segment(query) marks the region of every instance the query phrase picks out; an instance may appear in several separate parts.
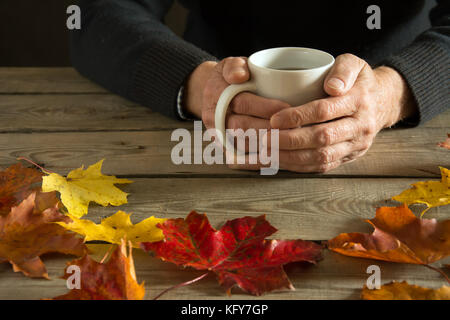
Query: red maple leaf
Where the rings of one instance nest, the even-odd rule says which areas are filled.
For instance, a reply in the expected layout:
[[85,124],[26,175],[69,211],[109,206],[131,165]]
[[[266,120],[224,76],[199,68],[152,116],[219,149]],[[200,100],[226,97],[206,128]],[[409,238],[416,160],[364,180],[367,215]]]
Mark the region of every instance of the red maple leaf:
[[265,218],[265,216],[240,218],[229,221],[219,230],[214,229],[210,224],[206,215],[193,211],[184,219],[170,219],[159,225],[165,236],[165,240],[152,243],[141,243],[142,248],[147,251],[151,250],[161,259],[179,265],[192,267],[199,270],[210,270],[217,274],[219,282],[230,295],[232,287],[237,286],[243,290],[255,295],[259,295],[273,290],[286,288],[294,289],[283,268],[285,264],[298,261],[306,261],[314,264],[321,259],[321,246],[313,242],[301,240],[266,240],[265,238],[278,231]]

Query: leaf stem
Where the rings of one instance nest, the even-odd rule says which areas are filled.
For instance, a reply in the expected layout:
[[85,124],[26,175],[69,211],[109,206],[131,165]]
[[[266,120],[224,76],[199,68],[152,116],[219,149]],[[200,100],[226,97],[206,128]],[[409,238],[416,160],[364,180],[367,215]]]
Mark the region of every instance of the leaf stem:
[[447,275],[442,269],[438,268],[435,267],[427,264],[424,264],[424,266],[441,274],[446,280],[450,285],[450,279]]
[[45,173],[54,173],[53,171],[46,169],[41,166],[33,161],[25,157],[21,156],[22,157],[19,157],[15,160],[21,161],[19,160],[24,160],[32,164],[40,169]]
[[171,287],[165,290],[158,295],[152,300],[156,300],[158,299],[166,293],[174,289],[175,289],[192,284],[201,280],[206,277],[209,273],[209,272],[206,273],[194,279]]

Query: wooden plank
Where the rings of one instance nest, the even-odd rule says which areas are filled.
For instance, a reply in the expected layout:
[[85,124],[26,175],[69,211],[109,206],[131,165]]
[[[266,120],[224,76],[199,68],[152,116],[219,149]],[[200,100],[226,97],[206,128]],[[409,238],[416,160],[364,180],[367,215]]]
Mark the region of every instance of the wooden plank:
[[71,68],[14,68],[0,68],[0,93],[83,93],[105,93],[108,91],[103,88],[81,76],[75,69]]
[[[118,175],[176,175],[220,174],[237,176],[242,175],[258,176],[260,172],[238,171],[229,169],[224,165],[174,165],[171,160],[171,149],[179,142],[170,142],[171,131],[150,131],[148,132],[102,132],[80,133],[36,133],[30,134],[16,133],[0,135],[0,166],[5,167],[15,162],[17,157],[24,156],[43,164],[49,169],[65,174],[70,170],[78,167],[82,164],[91,164],[103,158],[107,159],[105,166],[106,171]],[[371,150],[363,157],[357,161],[342,166],[327,175],[380,176],[406,176],[435,177],[439,176],[438,166],[450,167],[450,154],[447,150],[437,147],[437,142],[442,141],[448,131],[444,129],[422,128],[397,130],[387,130],[379,134]],[[297,174],[286,174],[291,176],[300,177],[305,175]]]
[[[192,123],[174,120],[153,112],[149,108],[143,107],[115,95],[93,94],[76,94],[54,95],[45,94],[41,95],[3,95],[0,101],[0,132],[53,132],[82,131],[110,131],[133,130],[164,130],[182,127],[187,128],[192,128]],[[450,133],[450,110],[423,125],[427,128],[443,128]]]
[[[235,288],[231,299],[359,299],[361,289],[365,284],[369,275],[366,272],[368,265],[379,265],[381,272],[381,280],[383,284],[395,280],[399,281],[406,280],[411,283],[433,288],[440,288],[445,282],[439,274],[421,266],[389,263],[378,261],[345,257],[329,251],[324,251],[324,259],[316,265],[293,264],[286,266],[286,271],[296,290],[271,293],[258,297],[245,294]],[[71,258],[67,256],[52,256],[44,260],[52,280],[26,278],[22,274],[13,272],[11,267],[7,264],[0,264],[0,299],[33,299],[50,298],[63,294],[68,291],[65,280],[59,278],[63,273],[65,265]],[[145,299],[151,299],[164,290],[174,285],[193,279],[203,273],[190,269],[182,269],[152,257],[140,250],[134,250],[134,255],[137,278],[139,282],[145,281],[146,291]],[[195,284],[170,291],[160,299],[229,299],[212,274]],[[93,252],[93,257],[98,261],[110,247],[109,245],[91,245],[90,248]]]
[[192,124],[187,122],[175,121],[152,111],[148,108],[140,106],[114,95],[97,94],[83,95],[68,94],[64,95],[44,95],[3,95],[0,100],[0,132],[59,132],[82,131],[121,131],[126,130],[130,131],[165,130],[174,129],[182,127],[191,128]]
[[[376,206],[395,206],[400,204],[389,199],[407,188],[418,179],[382,179],[378,178],[330,179],[278,178],[274,179],[234,178],[192,178],[188,179],[158,178],[146,179],[133,179],[134,183],[120,187],[129,194],[129,203],[118,208],[114,207],[90,206],[88,218],[99,224],[101,217],[109,216],[120,210],[132,213],[132,221],[136,223],[152,215],[165,218],[174,218],[185,217],[192,209],[202,213],[207,213],[212,225],[218,228],[228,220],[246,216],[257,216],[266,214],[269,221],[279,230],[273,237],[280,238],[300,238],[312,240],[326,240],[347,232],[372,232],[372,227],[363,220],[375,217]],[[450,205],[431,209],[427,213],[426,218],[448,219],[450,215]],[[411,206],[418,215],[425,207],[423,206]]]

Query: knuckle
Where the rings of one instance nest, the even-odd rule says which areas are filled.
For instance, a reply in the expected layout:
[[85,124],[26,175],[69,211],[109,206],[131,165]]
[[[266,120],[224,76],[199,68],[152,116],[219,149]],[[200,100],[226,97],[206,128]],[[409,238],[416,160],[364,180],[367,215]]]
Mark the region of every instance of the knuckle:
[[297,108],[293,109],[292,109],[291,115],[290,118],[293,124],[299,126],[303,124],[304,116],[302,111]]
[[317,171],[320,173],[324,173],[328,172],[331,168],[331,164],[329,163],[325,164],[323,164],[319,165]]
[[212,113],[210,112],[202,112],[202,120],[206,128],[213,128],[214,126],[214,118]]
[[334,155],[331,148],[322,148],[317,151],[317,162],[320,164],[327,164],[333,161],[334,159]]
[[377,129],[377,125],[375,120],[370,118],[365,121],[364,134],[364,135],[368,136],[372,136],[376,134]]
[[325,127],[318,132],[317,137],[317,141],[320,146],[327,146],[332,144],[335,138],[336,133],[335,132],[332,128]]
[[320,101],[317,107],[317,117],[319,121],[326,121],[330,119],[332,115],[332,107],[328,102],[324,101]]

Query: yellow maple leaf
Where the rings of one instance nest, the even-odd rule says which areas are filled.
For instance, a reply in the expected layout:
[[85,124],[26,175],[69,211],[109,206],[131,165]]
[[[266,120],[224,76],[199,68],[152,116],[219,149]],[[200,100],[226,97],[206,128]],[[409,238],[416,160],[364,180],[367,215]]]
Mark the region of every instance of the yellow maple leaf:
[[422,215],[428,210],[433,207],[441,206],[450,204],[450,170],[440,167],[442,179],[441,181],[435,181],[419,182],[411,185],[414,186],[391,199],[407,204],[405,205],[416,204],[426,204],[428,208],[423,211]]
[[72,216],[79,218],[87,214],[89,203],[92,201],[104,206],[111,205],[118,206],[127,203],[127,194],[113,185],[116,184],[123,184],[132,183],[132,181],[125,179],[119,179],[114,176],[106,176],[101,173],[101,168],[104,160],[102,160],[92,165],[85,170],[83,166],[70,172],[66,178],[55,173],[51,173],[47,176],[43,177],[42,188],[43,192],[58,191],[61,196],[61,201]]
[[133,247],[139,247],[139,242],[154,242],[163,240],[164,236],[162,230],[156,226],[160,223],[163,223],[166,219],[150,217],[134,225],[132,223],[129,216],[131,215],[119,210],[116,214],[102,220],[100,224],[96,224],[89,220],[79,219],[70,215],[69,216],[73,222],[71,223],[58,222],[58,224],[67,229],[82,235],[85,237],[85,241],[104,241],[115,244],[120,244],[122,239],[125,238],[133,243]]

